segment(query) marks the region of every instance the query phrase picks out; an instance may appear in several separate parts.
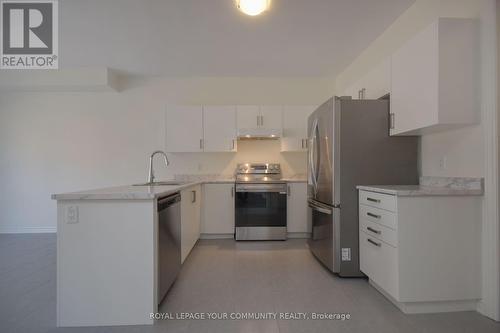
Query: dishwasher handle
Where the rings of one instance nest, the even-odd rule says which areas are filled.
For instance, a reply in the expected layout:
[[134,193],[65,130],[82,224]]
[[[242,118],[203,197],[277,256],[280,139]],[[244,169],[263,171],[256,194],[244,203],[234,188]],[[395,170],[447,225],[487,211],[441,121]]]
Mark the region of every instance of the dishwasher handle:
[[157,205],[158,211],[165,209],[174,204],[181,201],[181,196],[178,192],[171,195],[164,197],[159,198],[158,201]]

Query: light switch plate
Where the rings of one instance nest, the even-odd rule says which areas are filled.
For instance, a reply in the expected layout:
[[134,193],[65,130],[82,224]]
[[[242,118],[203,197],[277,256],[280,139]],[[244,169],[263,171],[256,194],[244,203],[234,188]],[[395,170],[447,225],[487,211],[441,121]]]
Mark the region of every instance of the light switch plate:
[[65,219],[67,224],[75,224],[79,222],[79,210],[78,206],[68,206],[67,208],[66,206]]

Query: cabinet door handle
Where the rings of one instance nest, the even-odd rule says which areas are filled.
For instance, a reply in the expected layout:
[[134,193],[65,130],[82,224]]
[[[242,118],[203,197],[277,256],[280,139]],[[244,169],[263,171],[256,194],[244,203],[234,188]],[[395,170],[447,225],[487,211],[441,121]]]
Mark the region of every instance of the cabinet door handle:
[[378,247],[381,247],[381,243],[378,243],[374,241],[369,238],[367,238],[367,241],[372,244]]
[[287,195],[290,196],[291,196],[291,189],[290,185],[287,185]]
[[301,142],[301,148],[304,149],[304,139],[302,139]]
[[367,230],[377,234],[381,234],[381,231],[374,229],[370,227],[367,227]]
[[381,201],[382,200],[371,198],[372,197],[367,197],[367,199],[365,200],[377,203],[380,203]]
[[196,192],[194,189],[192,192],[192,203],[195,203],[196,201]]
[[203,139],[200,139],[199,144],[200,149],[203,149]]
[[390,129],[395,129],[395,115],[394,113],[390,113]]
[[234,150],[235,148],[235,141],[236,140],[232,139],[232,149],[230,150]]
[[367,216],[374,217],[372,218],[380,219],[381,217],[380,215],[372,214],[374,213],[367,212]]
[[309,143],[308,144],[308,140],[306,137],[304,140],[305,144],[305,148],[308,149]]
[[231,197],[234,197],[234,187],[233,186],[230,188],[231,192]]
[[256,119],[257,123],[257,128],[260,124],[259,115],[258,117],[257,115]]
[[264,116],[261,115],[260,118],[261,116],[261,126],[264,126]]

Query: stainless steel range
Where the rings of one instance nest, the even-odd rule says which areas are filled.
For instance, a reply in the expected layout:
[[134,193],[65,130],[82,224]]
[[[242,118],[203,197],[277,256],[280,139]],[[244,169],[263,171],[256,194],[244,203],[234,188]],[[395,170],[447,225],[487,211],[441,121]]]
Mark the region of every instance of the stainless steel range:
[[235,210],[236,214],[235,221],[236,227],[235,240],[286,240],[287,236],[287,205],[287,184],[281,180],[282,177],[280,165],[271,163],[246,163],[244,164],[238,164],[236,172],[236,191]]

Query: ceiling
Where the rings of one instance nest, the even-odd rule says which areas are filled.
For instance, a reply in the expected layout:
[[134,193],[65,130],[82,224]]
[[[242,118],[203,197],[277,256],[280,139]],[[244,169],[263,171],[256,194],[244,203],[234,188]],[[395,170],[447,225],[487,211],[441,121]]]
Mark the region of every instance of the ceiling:
[[257,17],[245,16],[234,7],[234,0],[65,0],[59,2],[60,20],[60,66],[64,68],[86,66],[106,66],[136,75],[171,76],[250,76],[281,77],[334,76],[344,68],[414,2],[414,0],[273,0],[270,10]]

